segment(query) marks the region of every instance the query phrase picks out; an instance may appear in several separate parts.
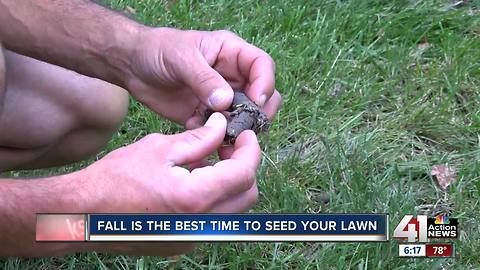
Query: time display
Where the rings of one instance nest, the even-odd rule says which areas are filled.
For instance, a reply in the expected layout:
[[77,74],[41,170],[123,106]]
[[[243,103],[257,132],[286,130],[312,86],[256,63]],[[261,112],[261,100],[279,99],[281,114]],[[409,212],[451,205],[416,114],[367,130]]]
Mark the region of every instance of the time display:
[[425,257],[426,255],[426,246],[423,244],[417,244],[419,245],[412,244],[408,244],[402,245],[403,244],[399,245],[399,256],[402,257]]

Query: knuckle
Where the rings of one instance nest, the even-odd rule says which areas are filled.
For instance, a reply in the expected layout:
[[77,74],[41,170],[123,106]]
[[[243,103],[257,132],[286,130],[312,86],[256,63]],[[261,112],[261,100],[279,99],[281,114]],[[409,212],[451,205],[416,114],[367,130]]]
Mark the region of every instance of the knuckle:
[[156,141],[163,137],[163,135],[159,133],[153,133],[146,135],[144,138],[144,140],[149,141]]
[[153,134],[149,134],[144,137],[143,141],[150,144],[157,144],[163,140],[165,135],[157,133],[151,133]]
[[188,130],[181,134],[177,135],[172,135],[169,140],[168,145],[175,151],[185,151],[186,149],[190,149],[198,147],[199,143],[203,140],[202,130]]
[[270,64],[273,70],[275,71],[276,67],[276,64],[272,56],[271,55],[264,51],[262,51],[262,54],[265,59],[267,59],[267,60]]
[[267,54],[270,60],[272,67],[275,72],[276,69],[276,64],[273,58],[268,54]]
[[256,171],[250,168],[245,170],[245,174],[243,180],[243,186],[244,190],[249,190],[256,182]]
[[[249,180],[251,181],[255,181],[256,173],[256,169],[252,166],[248,166],[245,171],[246,171],[246,175]],[[250,183],[253,184],[253,183],[254,182]]]
[[128,151],[132,148],[131,144],[130,146],[126,146],[118,148],[112,151],[106,155],[103,159],[116,159],[131,158],[132,152],[133,151]]
[[170,200],[173,209],[175,209],[175,212],[184,213],[192,213],[194,209],[195,204],[190,200],[183,194],[179,192],[175,193]]
[[155,148],[160,148],[164,147],[169,144],[168,136],[158,133],[153,133],[145,136],[141,141],[144,145]]
[[224,29],[222,30],[215,31],[219,34],[219,35],[225,38],[229,38],[233,37],[238,38],[238,36],[234,33],[228,30]]
[[183,190],[180,190],[173,195],[171,202],[176,212],[185,213],[199,213],[206,212],[209,208],[207,201],[198,198],[195,193],[190,191],[189,189],[183,188]]
[[201,130],[196,129],[198,130],[189,130],[185,132],[186,140],[189,143],[193,143],[198,141],[202,141],[203,135],[202,137]]
[[210,81],[215,79],[215,74],[209,70],[199,70],[194,74],[193,79],[195,83],[196,84],[202,86],[206,84]]

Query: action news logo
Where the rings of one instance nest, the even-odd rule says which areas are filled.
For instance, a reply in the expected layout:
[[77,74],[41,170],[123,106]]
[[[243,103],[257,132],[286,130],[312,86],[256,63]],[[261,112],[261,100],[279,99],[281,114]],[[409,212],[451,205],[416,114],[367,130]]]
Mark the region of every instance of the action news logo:
[[450,218],[445,215],[440,215],[433,218],[429,218],[424,215],[420,215],[415,218],[411,215],[405,215],[396,228],[395,228],[393,237],[397,239],[407,239],[407,242],[419,242],[421,243],[428,242],[428,239],[443,238],[457,238],[458,234],[458,220],[454,218]]

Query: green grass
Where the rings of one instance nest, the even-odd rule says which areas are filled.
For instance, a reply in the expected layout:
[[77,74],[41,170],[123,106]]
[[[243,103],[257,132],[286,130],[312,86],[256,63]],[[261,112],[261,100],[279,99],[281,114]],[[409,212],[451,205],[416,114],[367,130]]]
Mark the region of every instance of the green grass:
[[[457,256],[453,259],[398,259],[396,241],[387,243],[274,243],[206,244],[175,262],[159,257],[127,257],[88,253],[62,258],[49,258],[33,260],[7,259],[2,261],[5,269],[37,268],[42,269],[152,269],[170,267],[200,269],[423,269],[480,269],[480,228],[478,216],[480,212],[480,98],[477,93],[480,82],[480,1],[473,0],[460,8],[448,8],[453,1],[414,0],[367,1],[363,0],[243,1],[198,1],[110,0],[107,5],[123,11],[127,5],[135,9],[137,19],[151,25],[210,30],[227,28],[270,53],[277,63],[277,87],[284,97],[284,104],[268,136],[262,136],[263,157],[258,179],[261,196],[254,212],[281,213],[354,213],[361,212],[390,213],[391,229],[406,214],[424,214],[447,213],[459,219],[461,233],[456,243]],[[176,133],[180,128],[158,118],[142,106],[133,102],[130,113],[120,132],[114,136],[108,150],[129,143],[150,132]],[[446,163],[457,169],[457,181],[444,193],[437,188],[430,173],[431,165]],[[326,205],[319,198],[325,192],[331,197]]]

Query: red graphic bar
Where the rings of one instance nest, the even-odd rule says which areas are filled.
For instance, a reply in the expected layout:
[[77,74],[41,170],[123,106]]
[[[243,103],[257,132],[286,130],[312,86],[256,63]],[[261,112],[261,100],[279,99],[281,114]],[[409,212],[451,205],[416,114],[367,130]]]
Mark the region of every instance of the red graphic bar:
[[429,257],[453,257],[454,255],[454,249],[453,244],[427,244],[426,247],[426,256]]
[[86,216],[81,214],[37,214],[36,233],[36,241],[85,241],[85,220]]

